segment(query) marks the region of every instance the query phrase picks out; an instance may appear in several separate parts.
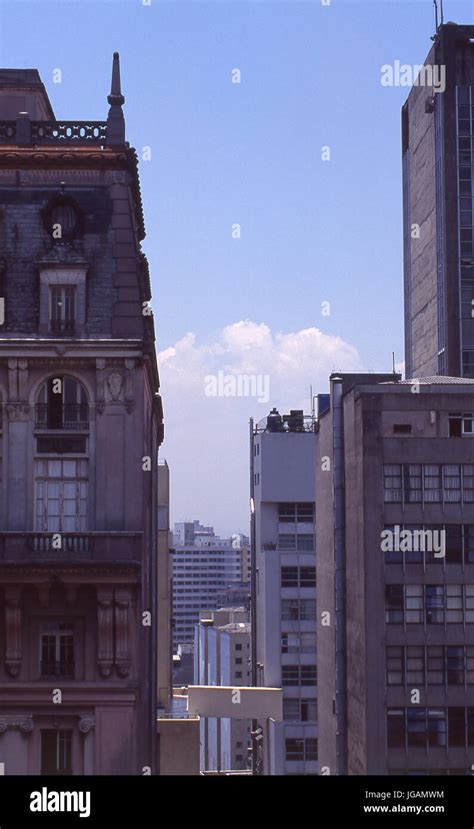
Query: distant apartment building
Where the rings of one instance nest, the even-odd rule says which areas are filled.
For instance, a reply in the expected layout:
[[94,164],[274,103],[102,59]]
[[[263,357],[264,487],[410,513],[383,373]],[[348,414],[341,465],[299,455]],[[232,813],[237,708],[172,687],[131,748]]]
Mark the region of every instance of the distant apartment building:
[[[195,629],[194,662],[194,684],[238,687],[251,685],[251,662],[249,612],[242,608],[222,608],[205,614]],[[201,718],[201,771],[235,771],[248,769],[250,764],[249,752],[251,724],[249,720],[209,717]],[[239,710],[236,704],[235,713]]]
[[439,27],[420,76],[425,81],[435,78],[436,86],[418,83],[413,86],[402,110],[402,148],[403,170],[405,319],[405,359],[407,377],[445,375],[474,377],[474,216],[473,205],[474,181],[474,26],[448,23]]
[[203,611],[218,608],[221,602],[222,596],[230,588],[247,588],[242,579],[245,572],[245,560],[242,554],[242,549],[248,547],[248,538],[238,533],[230,538],[221,538],[215,534],[213,527],[204,527],[198,521],[175,523],[173,557],[173,647],[176,652],[179,645],[192,645],[194,641],[194,627]]
[[422,774],[471,774],[474,761],[474,380],[438,376],[400,382],[396,375],[331,375],[329,395],[320,395],[316,439],[316,521],[318,598],[319,736],[320,773],[359,775]]
[[270,775],[295,774],[316,774],[318,770],[317,709],[316,594],[315,509],[315,438],[313,418],[304,416],[302,411],[293,411],[283,417],[275,409],[255,426],[251,421],[251,495],[253,508],[252,535],[254,558],[252,565],[253,685],[283,688],[283,722],[270,721],[260,724],[262,731],[261,749],[255,750],[254,761],[258,772]]

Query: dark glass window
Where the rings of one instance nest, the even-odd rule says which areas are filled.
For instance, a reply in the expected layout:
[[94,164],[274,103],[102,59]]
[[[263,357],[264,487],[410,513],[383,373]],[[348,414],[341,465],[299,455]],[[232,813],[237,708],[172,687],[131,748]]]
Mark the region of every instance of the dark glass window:
[[41,731],[41,775],[61,775],[72,774],[72,730],[67,730],[46,729]]
[[405,713],[403,709],[388,709],[387,714],[387,744],[389,748],[405,747],[406,732],[405,725]]

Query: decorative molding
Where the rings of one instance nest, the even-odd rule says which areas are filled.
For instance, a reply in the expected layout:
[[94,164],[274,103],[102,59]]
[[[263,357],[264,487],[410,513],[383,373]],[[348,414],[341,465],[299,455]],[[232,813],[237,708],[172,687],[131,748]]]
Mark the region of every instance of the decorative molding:
[[34,731],[34,721],[32,715],[21,715],[19,716],[5,716],[0,718],[0,736],[4,734],[9,729],[19,729],[23,735],[28,736]]
[[16,678],[20,672],[22,661],[21,617],[21,609],[20,605],[21,595],[21,587],[17,586],[14,586],[5,588],[5,636],[6,640],[5,653],[5,666],[9,675]]
[[81,733],[85,735],[89,733],[90,731],[95,729],[95,717],[87,715],[82,715],[78,723],[78,728]]
[[113,370],[115,371],[110,372],[107,378],[107,386],[111,401],[115,402],[123,400],[123,379],[122,375],[119,371]]
[[114,657],[113,646],[113,589],[103,587],[97,589],[98,620],[97,660],[101,676],[105,678],[111,675]]
[[131,602],[130,590],[120,588],[115,590],[115,664],[118,675],[123,678],[129,675],[131,665],[130,642],[129,630],[130,624],[130,615],[129,611]]
[[11,422],[28,422],[30,419],[30,414],[31,408],[29,404],[23,403],[10,403],[6,406],[8,418]]

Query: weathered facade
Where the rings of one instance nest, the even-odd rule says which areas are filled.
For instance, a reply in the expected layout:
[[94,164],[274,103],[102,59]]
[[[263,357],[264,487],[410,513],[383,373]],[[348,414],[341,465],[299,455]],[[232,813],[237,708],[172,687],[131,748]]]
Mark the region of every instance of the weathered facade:
[[321,395],[316,438],[316,530],[318,601],[318,669],[319,757],[321,773],[335,775],[443,774],[456,775],[471,774],[474,761],[474,442],[474,380],[443,377],[397,382],[397,375],[331,375],[331,396]]
[[472,199],[474,191],[474,170],[472,142],[474,127],[474,26],[449,23],[439,27],[432,48],[402,110],[402,147],[403,169],[405,331],[406,377],[442,375],[474,377],[474,229]]
[[[140,774],[145,766],[157,772],[155,712],[159,686],[162,705],[169,682],[169,651],[165,653],[166,635],[157,649],[157,458],[163,430],[148,267],[140,246],[145,234],[135,151],[126,143],[118,54],[115,55],[107,122],[57,122],[37,70],[0,70],[0,296],[4,299],[0,332],[0,391],[2,398],[2,468],[0,544],[0,751],[6,774]],[[160,659],[166,676],[160,681]]]

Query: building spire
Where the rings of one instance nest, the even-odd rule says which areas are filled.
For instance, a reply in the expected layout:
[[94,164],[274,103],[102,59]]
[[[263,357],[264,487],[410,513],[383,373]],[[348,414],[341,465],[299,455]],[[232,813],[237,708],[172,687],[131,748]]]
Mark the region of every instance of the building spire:
[[107,121],[107,146],[115,146],[125,144],[125,122],[122,109],[125,99],[121,92],[120,69],[120,64],[119,53],[115,52],[113,56],[113,61],[111,87],[111,92],[107,99],[110,106]]

